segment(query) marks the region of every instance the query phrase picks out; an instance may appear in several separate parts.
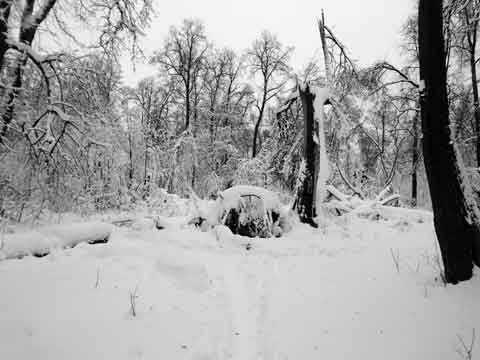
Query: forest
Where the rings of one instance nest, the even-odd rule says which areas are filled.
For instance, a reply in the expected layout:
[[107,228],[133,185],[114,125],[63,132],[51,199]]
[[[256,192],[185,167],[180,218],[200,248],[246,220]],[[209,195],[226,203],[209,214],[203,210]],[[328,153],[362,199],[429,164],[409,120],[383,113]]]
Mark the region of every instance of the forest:
[[[103,350],[118,358],[156,358],[167,353],[169,359],[312,359],[321,354],[340,359],[351,356],[379,359],[388,354],[396,358],[474,359],[475,331],[480,314],[472,302],[480,293],[478,270],[480,263],[480,165],[479,40],[480,4],[478,0],[411,1],[410,15],[401,22],[398,62],[379,60],[367,65],[360,63],[329,17],[328,8],[308,19],[317,38],[316,55],[300,67],[293,65],[296,43],[286,44],[275,32],[264,29],[244,51],[218,45],[207,35],[209,24],[196,17],[174,23],[147,56],[141,42],[163,8],[153,0],[0,0],[0,295],[0,307],[15,310],[0,317],[0,338],[13,340],[0,357],[19,359],[41,354],[40,358],[61,359],[64,350],[76,351],[70,358],[81,358],[79,320],[71,320],[66,304],[81,298],[83,316],[102,333],[116,327],[106,340],[85,352],[87,358],[103,358]],[[58,322],[36,315],[46,310],[60,314],[78,339],[66,341],[64,348],[43,349],[30,333],[44,332],[58,337]],[[412,314],[422,307],[426,322],[418,328],[420,339],[399,350],[401,328],[418,326],[408,316],[395,328],[396,312]],[[126,85],[122,61],[127,56],[131,64],[146,63],[156,72]],[[121,319],[122,306],[127,308],[129,318],[139,318],[141,341]],[[25,316],[25,302],[40,291],[40,283],[48,290]],[[189,316],[156,307],[162,301],[180,306]],[[29,324],[29,339],[16,333],[18,318]],[[358,337],[352,351],[342,348],[341,339]],[[168,339],[158,350],[151,327]],[[433,327],[445,344],[437,346],[428,340]],[[164,317],[169,325],[180,324],[171,334],[159,324]],[[95,284],[87,289],[69,292],[72,283],[82,289],[86,280]],[[330,342],[328,336],[337,320],[341,329]],[[16,281],[30,285],[32,293],[22,293]],[[351,315],[366,314],[358,328]],[[116,335],[126,342],[114,351]],[[321,288],[336,296],[331,304]],[[348,302],[354,288],[360,300]],[[59,276],[63,269],[71,274],[71,280]],[[377,299],[386,307],[374,310]],[[430,309],[418,304],[429,299]],[[379,348],[365,348],[375,340]],[[308,336],[300,336],[305,323]],[[285,316],[285,325],[274,325]],[[295,286],[301,289],[296,300]]]

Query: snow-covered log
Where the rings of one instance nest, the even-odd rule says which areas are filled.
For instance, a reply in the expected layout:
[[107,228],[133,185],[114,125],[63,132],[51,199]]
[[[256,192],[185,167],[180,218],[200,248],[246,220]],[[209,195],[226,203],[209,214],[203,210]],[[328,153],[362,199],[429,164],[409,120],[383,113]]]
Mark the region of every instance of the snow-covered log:
[[327,196],[327,200],[332,197],[339,201],[347,202],[349,198],[349,196],[341,192],[333,186],[332,185],[328,185],[326,186]]
[[82,243],[96,244],[97,243],[105,243],[108,241],[112,231],[112,225],[101,222],[87,222],[83,223],[66,224],[46,226],[33,231],[11,234],[6,234],[0,235],[0,259],[16,258],[30,255],[39,256],[43,256],[49,254],[53,249],[64,248],[70,248]]
[[433,219],[433,215],[430,211],[415,209],[404,208],[389,206],[375,204],[370,206],[361,206],[355,209],[351,213],[361,217],[368,218],[374,220],[380,219],[391,220],[404,220],[404,221],[421,223],[429,221]]

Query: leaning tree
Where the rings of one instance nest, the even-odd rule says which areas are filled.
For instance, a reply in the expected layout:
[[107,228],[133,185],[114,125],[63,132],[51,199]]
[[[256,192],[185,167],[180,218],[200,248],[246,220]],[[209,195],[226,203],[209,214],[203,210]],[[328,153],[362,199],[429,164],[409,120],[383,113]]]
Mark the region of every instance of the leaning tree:
[[454,284],[472,278],[473,262],[480,265],[480,234],[478,226],[478,210],[471,195],[471,189],[462,167],[461,159],[454,140],[453,129],[449,121],[449,112],[447,92],[446,61],[443,32],[443,20],[442,16],[443,4],[442,0],[420,0],[418,12],[418,30],[420,73],[420,97],[423,140],[423,150],[425,166],[431,196],[434,215],[434,223],[444,265],[444,274],[446,282]]

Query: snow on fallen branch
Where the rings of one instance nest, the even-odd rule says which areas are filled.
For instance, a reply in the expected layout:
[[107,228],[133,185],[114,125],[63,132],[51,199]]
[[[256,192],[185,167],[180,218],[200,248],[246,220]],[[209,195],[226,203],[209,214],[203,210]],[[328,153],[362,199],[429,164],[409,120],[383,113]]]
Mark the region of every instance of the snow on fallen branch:
[[338,216],[347,213],[361,217],[372,219],[400,219],[413,222],[426,222],[432,218],[432,213],[428,211],[415,209],[403,208],[392,205],[398,202],[400,195],[396,194],[386,195],[393,190],[388,186],[377,195],[373,200],[362,199],[355,195],[348,195],[343,193],[331,185],[326,187],[328,193],[327,202],[323,205],[328,209],[334,211]]
[[70,248],[82,243],[96,244],[97,243],[104,243],[108,241],[112,231],[112,225],[101,222],[87,222],[83,223],[66,224],[46,226],[33,231],[18,233],[0,235],[4,238],[0,242],[0,259],[5,259],[18,258],[29,255],[40,256],[48,255],[53,249],[66,248]]

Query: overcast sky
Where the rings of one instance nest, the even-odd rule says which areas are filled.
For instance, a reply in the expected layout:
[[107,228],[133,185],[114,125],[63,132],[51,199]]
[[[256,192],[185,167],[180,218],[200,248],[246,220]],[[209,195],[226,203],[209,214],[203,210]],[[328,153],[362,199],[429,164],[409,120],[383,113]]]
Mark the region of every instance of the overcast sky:
[[[204,22],[208,38],[220,47],[226,46],[240,52],[249,47],[265,28],[275,34],[283,44],[296,47],[292,59],[292,65],[298,70],[313,57],[319,55],[320,45],[316,21],[324,8],[327,24],[347,47],[352,57],[364,65],[383,59],[395,62],[399,60],[400,29],[409,14],[415,11],[414,0],[270,0],[156,0],[155,8],[157,13],[142,43],[148,57],[154,50],[161,47],[170,27],[181,23],[184,18],[196,18]],[[155,69],[147,64],[137,63],[135,73],[130,60],[126,56],[122,64],[125,84],[133,86],[143,77],[155,74]]]

